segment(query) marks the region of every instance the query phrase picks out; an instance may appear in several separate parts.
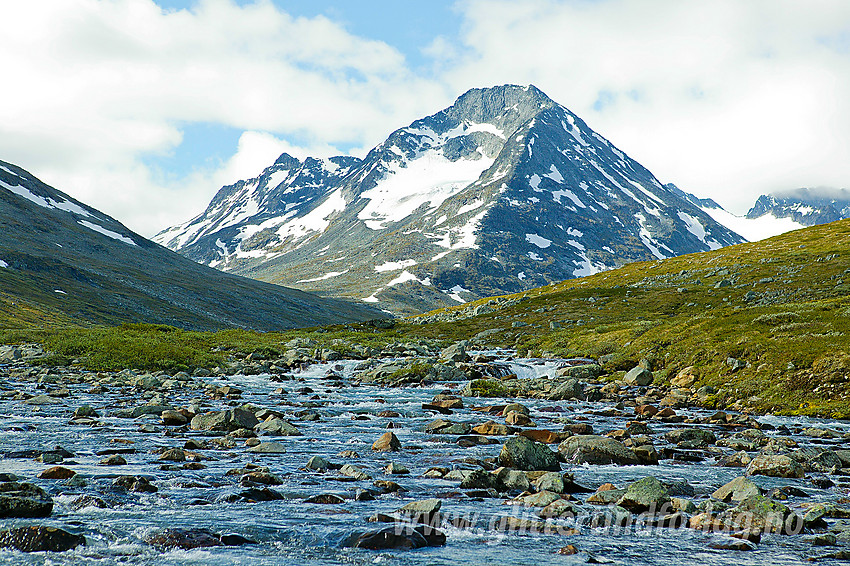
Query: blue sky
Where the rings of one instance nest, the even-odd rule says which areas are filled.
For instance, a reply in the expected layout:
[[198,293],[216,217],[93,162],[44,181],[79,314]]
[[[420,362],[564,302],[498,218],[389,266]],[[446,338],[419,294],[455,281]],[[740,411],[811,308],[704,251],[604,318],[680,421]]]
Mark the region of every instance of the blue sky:
[[366,153],[394,130],[444,108],[467,89],[507,83],[534,84],[664,181],[702,197],[709,197],[736,213],[744,213],[761,194],[803,187],[847,187],[850,183],[850,3],[845,0],[715,0],[706,3],[675,0],[440,0],[427,1],[219,0],[43,0],[7,3],[3,15],[16,24],[5,29],[0,53],[5,75],[16,79],[4,89],[0,111],[0,159],[18,164],[59,189],[115,217],[146,237],[200,213],[222,185],[258,175],[284,150],[298,157]]
[[[324,2],[312,0],[275,0],[273,4],[295,17],[313,18],[323,16],[340,24],[354,35],[383,41],[403,54],[408,64],[416,73],[428,75],[432,72],[432,61],[422,52],[438,37],[457,37],[461,23],[460,15],[452,0],[432,0],[425,2],[382,0],[371,0],[367,2]],[[220,124],[187,122],[180,125],[183,136],[182,143],[169,152],[145,155],[144,162],[163,180],[180,178],[196,170],[224,163],[237,149],[242,129]],[[155,0],[156,4],[167,10],[191,10],[196,3],[192,0]],[[350,153],[356,143],[336,143],[341,153]],[[290,134],[288,140],[298,145],[306,140],[296,134]],[[240,0],[236,4],[246,5],[252,2]]]

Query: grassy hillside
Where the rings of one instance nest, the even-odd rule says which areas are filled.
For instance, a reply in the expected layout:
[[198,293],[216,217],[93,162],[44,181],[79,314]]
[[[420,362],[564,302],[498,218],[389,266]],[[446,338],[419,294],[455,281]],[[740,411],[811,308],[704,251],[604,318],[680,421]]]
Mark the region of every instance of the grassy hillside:
[[[478,342],[491,346],[515,347],[523,354],[539,356],[586,356],[599,358],[613,380],[645,358],[653,365],[657,385],[664,385],[688,366],[699,379],[693,389],[704,387],[701,398],[707,406],[755,411],[850,418],[850,275],[850,224],[849,220],[788,233],[768,240],[654,262],[645,262],[507,297],[489,299],[408,319],[386,331],[362,324],[265,334],[233,330],[216,333],[191,333],[162,327],[128,326],[117,328],[0,332],[3,343],[42,342],[59,357],[74,358],[94,369],[142,368],[159,369],[216,365],[224,354],[267,348],[280,353],[293,337],[308,337],[343,352],[351,345],[363,344],[378,348],[395,341],[431,340],[441,344],[488,334]],[[486,313],[470,317],[475,308]]]
[[[416,335],[451,339],[472,336],[485,329],[502,328],[488,339],[492,344],[511,345],[532,355],[576,355],[600,357],[611,371],[629,369],[643,357],[652,362],[658,381],[668,380],[690,365],[700,377],[699,385],[711,385],[719,390],[707,403],[755,410],[843,417],[850,417],[850,405],[847,400],[850,358],[850,220],[791,232],[768,240],[660,261],[631,264],[623,268],[526,292],[527,301],[491,313],[458,321],[427,324],[410,330]],[[552,321],[562,328],[549,329]],[[470,309],[467,305],[452,310]]]

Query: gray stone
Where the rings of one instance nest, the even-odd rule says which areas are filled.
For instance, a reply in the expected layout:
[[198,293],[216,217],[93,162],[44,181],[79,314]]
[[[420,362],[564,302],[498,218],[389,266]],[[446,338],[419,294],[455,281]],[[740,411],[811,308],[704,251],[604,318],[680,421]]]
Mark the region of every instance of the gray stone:
[[805,474],[801,465],[797,462],[788,456],[776,454],[761,454],[752,460],[748,466],[746,472],[747,475],[761,475],[773,477],[796,478],[802,478]]
[[302,433],[295,426],[283,419],[271,415],[254,427],[254,431],[259,435],[282,436],[300,436]]
[[282,443],[276,442],[263,442],[247,449],[248,452],[256,454],[282,454],[286,453],[286,447]]
[[232,432],[242,428],[249,429],[253,429],[259,422],[253,412],[243,408],[236,408],[223,411],[206,413],[197,415],[191,420],[190,427],[193,430],[204,430],[213,431]]
[[654,378],[651,372],[645,368],[637,365],[636,367],[627,372],[624,378],[624,380],[627,384],[637,386],[648,386],[653,382]]
[[723,486],[714,491],[711,496],[714,499],[725,502],[739,502],[753,495],[760,495],[761,491],[756,484],[746,477],[741,476],[732,480]]
[[518,436],[510,439],[504,444],[499,456],[499,465],[524,470],[535,470],[560,471],[560,465],[555,454],[545,445],[522,436]]
[[615,439],[594,435],[576,435],[565,440],[558,446],[558,451],[567,462],[573,464],[581,464],[585,463],[602,465],[606,464],[635,465],[641,463],[634,452]]
[[649,476],[627,486],[626,491],[616,504],[635,513],[643,513],[648,511],[653,514],[662,513],[669,513],[672,509],[671,501],[668,490],[661,483],[657,478]]

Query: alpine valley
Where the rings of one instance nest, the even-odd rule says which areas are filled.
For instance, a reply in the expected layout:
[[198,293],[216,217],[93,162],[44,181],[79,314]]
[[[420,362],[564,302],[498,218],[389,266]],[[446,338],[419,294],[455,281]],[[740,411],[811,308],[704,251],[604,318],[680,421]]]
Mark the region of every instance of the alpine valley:
[[0,160],[0,327],[111,324],[134,322],[158,323],[193,329],[244,328],[266,330],[377,318],[385,315],[364,304],[317,297],[304,292],[231,275],[192,262],[133,232],[112,218],[43,183],[19,167]]
[[347,156],[299,160],[285,153],[258,177],[223,187],[200,216],[157,234],[154,240],[200,263],[233,273],[318,293],[361,300],[400,314],[410,314],[588,275],[636,261],[659,259],[715,249],[746,240],[717,221],[687,194],[662,184],[653,174],[593,130],[583,120],[533,86],[507,85],[467,91],[450,107],[397,130],[362,159]]

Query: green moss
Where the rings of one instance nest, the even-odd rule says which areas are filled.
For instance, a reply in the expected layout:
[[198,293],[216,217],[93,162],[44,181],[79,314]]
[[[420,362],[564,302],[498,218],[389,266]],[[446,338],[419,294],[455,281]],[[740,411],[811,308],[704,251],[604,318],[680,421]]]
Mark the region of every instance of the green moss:
[[472,396],[479,397],[505,397],[509,395],[508,389],[502,384],[497,381],[489,379],[478,379],[472,381],[468,387]]

